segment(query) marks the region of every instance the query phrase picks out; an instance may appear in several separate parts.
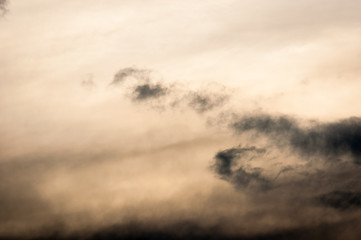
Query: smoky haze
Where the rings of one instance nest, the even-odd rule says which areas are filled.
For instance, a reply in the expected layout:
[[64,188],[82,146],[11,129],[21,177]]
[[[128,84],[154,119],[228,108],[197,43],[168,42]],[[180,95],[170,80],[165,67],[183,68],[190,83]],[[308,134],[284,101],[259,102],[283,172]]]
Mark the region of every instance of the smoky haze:
[[263,0],[145,1],[131,0],[84,1],[80,0],[51,2],[44,0],[10,1],[0,0],[0,239],[338,239],[360,239],[361,148],[360,83],[361,2],[348,0],[313,1]]

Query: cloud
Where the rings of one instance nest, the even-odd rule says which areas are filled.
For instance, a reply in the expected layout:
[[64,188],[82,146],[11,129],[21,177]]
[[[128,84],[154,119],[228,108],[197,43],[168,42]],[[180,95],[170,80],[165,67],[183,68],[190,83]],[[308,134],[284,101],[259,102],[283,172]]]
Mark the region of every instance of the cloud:
[[167,88],[158,83],[159,84],[145,84],[136,86],[133,93],[135,99],[138,100],[145,100],[153,98],[157,98],[161,96],[166,95],[168,90]]
[[[268,183],[272,183],[272,187],[285,188],[292,186],[300,191],[307,191],[313,187],[304,185],[311,179],[318,182],[320,184],[314,187],[318,191],[334,191],[338,189],[349,190],[353,184],[352,181],[357,181],[359,175],[357,166],[361,164],[361,119],[354,117],[326,123],[311,121],[302,121],[286,115],[281,115],[254,114],[236,118],[236,120],[232,120],[230,126],[237,133],[246,138],[250,143],[255,144],[266,137],[268,152],[274,152],[274,156],[262,156],[263,160],[263,168],[262,173],[257,173],[251,177],[262,179],[267,179]],[[235,184],[234,171],[232,171],[233,164],[236,164],[235,159],[242,158],[243,151],[252,152],[257,148],[252,149],[240,149],[236,148],[230,149],[217,153],[215,159],[216,172],[222,176],[226,176],[231,183]],[[277,174],[271,169],[279,165]],[[250,162],[250,166],[256,160],[255,156]],[[279,162],[274,162],[274,159],[285,159]],[[240,186],[247,187],[246,183]],[[346,174],[349,178],[343,178]],[[329,186],[335,187],[330,189]],[[274,177],[269,177],[273,174]]]
[[209,111],[224,104],[227,98],[227,96],[218,94],[209,94],[198,92],[194,92],[189,95],[190,100],[189,102],[189,106],[199,113],[203,113],[204,112]]
[[224,150],[217,153],[215,157],[215,162],[212,166],[217,174],[223,179],[229,181],[238,187],[245,188],[249,186],[258,187],[265,189],[270,187],[270,181],[262,176],[260,168],[252,168],[248,169],[243,165],[242,158],[252,158],[261,155],[265,153],[265,149],[259,149],[255,147],[241,148],[243,147],[236,147]]
[[8,229],[12,231],[20,231],[23,225],[31,226],[35,226],[40,223],[44,223],[44,219],[49,219],[52,214],[51,204],[45,200],[38,188],[38,184],[42,179],[43,172],[47,170],[43,165],[42,167],[33,162],[23,163],[25,162],[8,161],[10,162],[0,162],[0,226],[8,226]]
[[109,85],[117,86],[123,83],[127,80],[132,80],[128,85],[128,89],[130,89],[131,93],[130,95],[132,100],[137,102],[141,101],[143,102],[147,100],[155,99],[165,95],[170,91],[170,87],[165,86],[165,84],[160,82],[153,79],[151,70],[134,67],[127,67],[119,70],[114,76],[113,80]]
[[239,147],[235,147],[218,152],[215,157],[216,161],[215,165],[214,166],[217,173],[224,176],[228,176],[232,175],[232,172],[231,167],[235,165],[236,164],[235,160],[239,159],[244,153],[251,152],[261,153],[265,151],[262,149],[258,149],[254,147],[244,148]]
[[0,0],[0,16],[2,16],[8,11],[7,7],[8,1],[6,0]]
[[338,223],[332,223],[318,224],[314,226],[295,227],[290,229],[278,229],[274,231],[266,233],[250,234],[230,234],[225,231],[227,223],[220,223],[208,226],[204,226],[198,223],[190,221],[185,221],[172,224],[168,224],[164,226],[154,226],[154,224],[143,224],[135,221],[130,223],[120,224],[104,227],[100,229],[85,229],[68,234],[58,230],[63,227],[60,223],[55,230],[49,229],[38,235],[33,237],[28,236],[19,238],[13,237],[0,239],[10,239],[14,240],[27,239],[40,239],[45,240],[49,239],[68,240],[84,240],[82,239],[92,240],[139,239],[170,239],[181,240],[185,239],[206,240],[224,239],[227,240],[279,240],[304,239],[317,240],[321,238],[326,240],[347,239],[357,240],[360,233],[360,223],[356,220],[351,220]]
[[63,236],[59,233],[56,239],[84,239],[85,236],[88,240],[97,239],[103,240],[122,239],[180,239],[178,240],[187,239],[227,239],[231,237],[222,231],[221,226],[216,225],[212,226],[203,226],[200,224],[195,222],[189,221],[178,222],[173,224],[165,224],[165,226],[158,226],[155,224],[150,223],[146,224],[134,221],[129,223],[110,226],[96,231],[82,232],[68,236]]
[[[162,96],[167,96],[168,97],[167,101],[159,102],[161,106],[157,106],[163,109],[173,109],[176,107],[183,107],[185,106],[190,108],[198,113],[202,113],[211,111],[224,105],[230,96],[224,94],[224,89],[218,89],[220,86],[207,86],[206,89],[196,91],[189,89],[185,89],[176,84],[167,84],[161,79],[156,79],[152,70],[145,69],[134,67],[125,67],[127,68],[122,68],[115,74],[111,83],[109,84],[112,86],[119,86],[127,80],[131,80],[128,85],[128,89],[131,93],[127,96],[131,96],[131,100],[135,102],[145,102],[148,100],[156,99]],[[219,92],[215,91],[215,88],[219,90]]]
[[49,211],[49,207],[46,201],[44,201],[38,191],[33,187],[32,183],[23,179],[19,180],[8,178],[6,179],[2,177],[2,182],[0,185],[0,210],[2,214],[0,216],[0,224],[4,224],[9,222],[22,220],[27,221],[34,218],[38,218],[42,216],[45,212]]
[[[213,160],[212,170],[223,180],[228,182],[258,205],[266,204],[271,208],[287,208],[286,212],[301,209],[306,212],[310,209],[315,212],[315,217],[332,208],[342,211],[333,211],[334,216],[325,216],[318,222],[324,224],[336,217],[343,220],[347,220],[348,209],[361,209],[361,190],[359,186],[360,172],[360,155],[361,122],[360,118],[353,117],[330,122],[303,121],[287,115],[254,114],[235,118],[230,125],[242,140],[255,146],[249,147],[234,147],[217,152]],[[273,217],[281,217],[282,213],[275,213]],[[297,220],[302,220],[306,216],[301,214]],[[302,223],[300,227],[304,227],[308,224]]]
[[149,80],[149,77],[150,71],[146,69],[142,69],[135,67],[128,67],[120,69],[116,74],[115,73],[112,83],[111,81],[111,85],[117,85],[123,82],[128,78],[132,77],[136,79],[141,81],[145,81]]
[[322,195],[318,198],[320,202],[326,206],[327,206],[341,210],[351,209],[356,208],[361,208],[361,192],[343,191],[333,191]]
[[299,153],[303,156],[309,156],[322,157],[328,159],[336,159],[342,157],[350,157],[355,164],[361,164],[361,118],[353,117],[330,123],[311,123],[311,126],[306,126],[302,127],[300,123],[294,118],[287,116],[254,115],[240,118],[230,125],[239,134],[252,131],[266,136],[280,147],[288,146]]

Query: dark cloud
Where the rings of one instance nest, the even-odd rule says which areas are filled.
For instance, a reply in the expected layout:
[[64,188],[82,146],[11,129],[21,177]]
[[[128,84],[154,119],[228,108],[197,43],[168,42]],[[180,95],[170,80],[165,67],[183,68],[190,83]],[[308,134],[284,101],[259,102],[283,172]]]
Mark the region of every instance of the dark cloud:
[[203,226],[200,224],[193,222],[186,221],[184,222],[180,222],[173,224],[167,224],[164,226],[158,226],[150,223],[146,224],[138,223],[136,222],[119,225],[111,226],[91,234],[86,238],[91,240],[100,239],[159,239],[227,239],[231,238],[225,234],[218,225],[212,226]]
[[223,176],[231,176],[232,174],[232,167],[237,164],[236,160],[238,160],[244,153],[251,152],[261,153],[265,151],[262,149],[258,149],[254,147],[244,148],[239,147],[235,147],[218,152],[215,157],[216,162],[214,166],[217,173]]
[[220,106],[225,102],[226,98],[226,96],[214,94],[208,94],[196,92],[189,95],[190,100],[189,102],[189,106],[193,108],[196,112],[202,113],[213,109]]
[[126,67],[128,68],[123,68],[118,71],[115,75],[111,85],[117,85],[124,82],[128,78],[133,78],[133,82],[130,85],[132,100],[139,101],[143,101],[153,99],[162,96],[166,95],[170,89],[163,84],[158,82],[156,84],[154,80],[151,76],[152,71],[146,69],[142,69],[134,67]]
[[150,71],[145,69],[142,69],[134,67],[128,67],[120,69],[116,74],[115,74],[112,82],[111,83],[112,85],[116,85],[121,83],[125,81],[128,77],[133,77],[139,80],[143,80],[141,81],[147,80],[149,79],[149,75]]
[[292,117],[284,116],[257,115],[253,116],[248,116],[239,119],[232,124],[232,128],[236,130],[239,133],[251,131],[268,136],[272,141],[276,142],[279,146],[283,144],[289,146],[294,150],[304,156],[321,156],[330,159],[336,159],[340,157],[347,156],[351,157],[354,163],[361,164],[361,119],[356,117],[345,119],[331,123],[314,123],[307,127],[302,127],[300,123]]
[[332,191],[332,192],[324,194],[319,197],[319,201],[326,206],[327,206],[341,210],[344,210],[352,208],[361,208],[361,192],[343,191]]
[[168,90],[167,88],[158,83],[159,84],[144,84],[136,86],[134,90],[133,95],[136,100],[145,100],[153,98],[157,98],[166,94]]
[[167,95],[168,97],[167,101],[162,102],[160,106],[156,106],[162,109],[187,106],[199,113],[203,113],[214,109],[223,105],[228,98],[228,95],[224,94],[224,89],[215,92],[208,92],[210,88],[213,91],[220,86],[215,86],[209,87],[203,91],[194,91],[187,89],[185,89],[176,84],[172,84],[170,85],[165,83],[159,79],[156,80],[154,76],[152,76],[153,71],[147,69],[143,69],[135,67],[127,67],[119,70],[115,75],[110,85],[116,86],[128,79],[133,79],[128,86],[131,92],[128,96],[130,96],[132,100],[137,102],[141,101],[143,102]]
[[[274,206],[279,206],[276,202],[282,200],[286,206],[296,201],[300,208],[317,207],[330,207],[341,210],[361,208],[361,193],[359,187],[361,155],[361,119],[354,117],[328,123],[322,123],[313,121],[305,122],[289,116],[274,116],[263,114],[242,117],[232,122],[231,127],[253,144],[263,142],[266,135],[267,154],[262,154],[265,150],[254,147],[246,148],[231,148],[217,153],[215,157],[214,169],[216,173],[236,187],[241,190],[250,189],[256,190],[247,195],[255,201],[263,201],[258,197],[266,195],[269,200],[274,199]],[[258,172],[254,166],[263,166]],[[342,189],[342,191],[335,191],[335,189]],[[252,186],[261,186],[256,189]],[[258,158],[262,160],[257,162]]]
[[32,237],[28,235],[20,237],[0,237],[0,240],[18,240],[22,239],[37,240],[46,240],[50,239],[65,240],[113,240],[117,239],[128,240],[128,239],[135,240],[152,240],[156,239],[169,240],[181,240],[185,239],[204,240],[218,240],[222,239],[227,240],[297,240],[303,239],[314,240],[324,239],[322,240],[339,240],[344,239],[357,240],[361,233],[359,220],[336,223],[321,224],[313,226],[288,229],[278,229],[277,231],[255,234],[235,234],[228,233],[224,230],[227,226],[221,223],[209,226],[204,226],[197,223],[188,221],[162,226],[156,226],[152,224],[143,224],[136,222],[121,224],[105,227],[101,229],[90,229],[69,233],[61,231],[62,227],[61,223],[56,230],[51,231],[50,229]]
[[265,178],[261,175],[261,169],[257,168],[246,169],[242,162],[243,158],[252,158],[258,155],[265,153],[265,149],[260,149],[253,147],[245,148],[239,147],[224,150],[217,153],[215,157],[215,163],[212,165],[215,171],[221,178],[231,182],[238,187],[245,188],[251,185],[253,187],[260,187],[265,189],[270,187],[270,181]]

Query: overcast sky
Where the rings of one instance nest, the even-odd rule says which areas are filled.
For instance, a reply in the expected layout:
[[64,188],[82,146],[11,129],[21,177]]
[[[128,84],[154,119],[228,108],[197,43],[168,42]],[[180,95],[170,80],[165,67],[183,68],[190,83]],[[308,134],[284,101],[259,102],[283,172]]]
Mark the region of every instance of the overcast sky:
[[361,0],[298,0],[224,0],[184,1],[162,0],[92,0],[54,1],[36,0],[0,0],[0,237],[36,237],[55,232],[64,238],[70,234],[92,234],[96,232],[116,231],[123,237],[130,223],[146,235],[155,230],[183,238],[195,233],[188,227],[178,227],[185,222],[197,228],[200,234],[226,236],[275,236],[283,232],[317,239],[317,233],[333,239],[360,239],[361,189],[359,182],[361,158],[361,94]]

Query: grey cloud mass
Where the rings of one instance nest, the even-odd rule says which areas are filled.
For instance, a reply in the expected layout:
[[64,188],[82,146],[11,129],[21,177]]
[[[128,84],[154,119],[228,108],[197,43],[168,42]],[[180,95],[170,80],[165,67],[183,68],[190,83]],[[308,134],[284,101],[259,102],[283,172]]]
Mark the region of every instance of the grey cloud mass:
[[157,98],[161,96],[166,95],[167,91],[167,88],[164,87],[159,84],[142,84],[144,85],[140,85],[136,86],[133,93],[136,100],[144,100],[153,98]]
[[318,198],[320,202],[326,206],[342,210],[361,208],[361,193],[359,192],[345,191],[333,191],[329,193],[327,193],[322,195]]
[[[218,152],[214,158],[213,170],[223,179],[227,181],[241,191],[247,191],[253,182],[262,187],[252,187],[254,199],[258,198],[258,194],[267,194],[276,198],[282,195],[285,201],[290,196],[297,195],[297,199],[304,208],[310,204],[315,207],[320,206],[324,208],[330,207],[337,210],[359,209],[361,205],[361,197],[359,183],[360,174],[361,128],[361,119],[354,117],[327,123],[322,123],[313,121],[303,122],[287,115],[277,116],[265,114],[254,114],[239,118],[231,123],[230,127],[254,145],[260,142],[262,137],[267,136],[267,152],[276,151],[276,155],[265,155],[266,151],[262,148],[251,147],[247,148],[235,147]],[[277,167],[278,170],[271,170],[278,165],[271,162],[276,158],[284,159],[284,164]],[[263,161],[263,167],[257,171],[254,162],[261,157]],[[295,199],[289,198],[286,204],[290,204]],[[317,199],[316,203],[311,199]],[[293,159],[292,162],[286,159]]]
[[254,116],[247,116],[235,121],[232,125],[233,129],[240,134],[251,131],[267,136],[279,146],[286,145],[304,156],[317,156],[330,159],[336,159],[340,157],[350,157],[355,164],[361,164],[361,118],[353,117],[329,123],[313,123],[308,127],[302,127],[293,117],[286,116],[256,115]]
[[242,163],[243,159],[241,158],[247,157],[251,159],[256,156],[265,153],[265,149],[258,149],[255,147],[241,148],[243,147],[235,147],[218,152],[215,157],[215,162],[213,166],[215,171],[221,178],[231,182],[237,186],[237,187],[246,188],[250,185],[254,187],[259,187],[265,189],[270,187],[270,181],[261,176],[261,169],[255,168],[245,169]]

